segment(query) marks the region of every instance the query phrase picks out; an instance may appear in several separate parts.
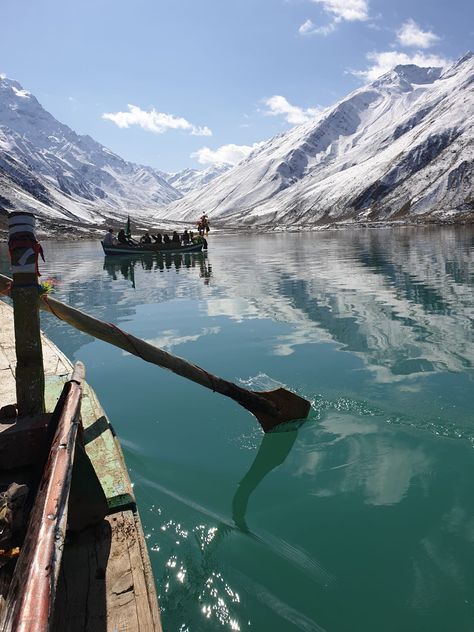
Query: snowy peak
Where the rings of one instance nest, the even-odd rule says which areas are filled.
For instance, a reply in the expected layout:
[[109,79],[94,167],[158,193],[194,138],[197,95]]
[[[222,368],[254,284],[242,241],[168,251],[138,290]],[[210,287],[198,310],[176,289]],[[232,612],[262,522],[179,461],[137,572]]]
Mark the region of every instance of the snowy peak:
[[469,51],[464,55],[451,66],[446,69],[445,70],[442,75],[443,80],[457,75],[459,76],[465,73],[471,76],[474,71],[474,54],[470,51]]
[[17,82],[6,78],[0,78],[0,196],[3,205],[11,209],[33,210],[41,215],[59,220],[102,223],[109,217],[124,216],[129,213],[150,214],[160,205],[179,199],[183,195],[170,185],[158,170],[126,161],[97,142],[89,136],[81,136],[57,120],[41,106],[37,99]]
[[474,81],[474,57],[469,53],[447,70],[406,65],[398,66],[372,84],[359,88],[338,103],[322,112],[314,119],[268,141],[243,162],[214,180],[201,190],[189,193],[184,199],[170,205],[161,215],[178,219],[189,219],[204,212],[223,221],[268,224],[325,224],[337,221],[362,221],[412,216],[441,216],[459,211],[459,216],[474,212],[474,99],[472,85]]
[[394,72],[403,80],[411,84],[430,84],[439,79],[443,68],[431,67],[419,67],[413,64],[408,65],[398,65],[394,68]]

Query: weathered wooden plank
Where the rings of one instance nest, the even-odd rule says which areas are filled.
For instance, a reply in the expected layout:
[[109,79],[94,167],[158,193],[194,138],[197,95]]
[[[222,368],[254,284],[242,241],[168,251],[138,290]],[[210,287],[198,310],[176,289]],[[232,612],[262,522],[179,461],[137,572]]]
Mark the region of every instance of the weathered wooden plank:
[[[92,388],[86,382],[84,389],[81,412],[84,431],[84,440],[86,451],[95,469],[105,494],[110,508],[133,507],[135,503],[135,498],[119,444],[115,437],[115,433]],[[62,376],[51,376],[46,379],[46,406],[50,407],[60,394],[64,382],[66,378]]]
[[[16,359],[13,312],[12,308],[4,301],[0,299],[0,406],[15,403],[17,399],[16,394],[15,371],[16,373]],[[72,366],[68,359],[43,335],[42,338],[44,372],[46,376],[61,375],[66,376],[61,385],[60,392],[68,374],[72,371]],[[47,411],[54,409],[56,401],[49,398],[50,406]]]
[[[158,602],[156,594],[154,579],[143,533],[141,521],[138,513],[134,513],[134,518],[138,544],[138,549],[135,547],[131,556],[134,573],[135,582],[139,589],[143,594],[143,598],[137,600],[138,617],[140,622],[147,622],[149,629],[158,632],[162,631]],[[140,569],[140,577],[137,576],[137,569]]]
[[135,499],[124,461],[122,452],[112,427],[93,390],[90,386],[86,386],[82,409],[84,432],[84,441],[87,453],[93,463],[102,485],[110,508],[127,507],[134,507]]
[[84,632],[160,632],[161,628],[154,590],[149,590],[145,565],[141,554],[139,530],[135,515],[131,510],[109,515],[101,524],[70,536],[63,557],[63,564],[60,576],[53,631]]
[[137,600],[142,599],[142,595],[136,594],[133,570],[130,553],[136,545],[136,534],[133,528],[133,515],[131,511],[113,514],[109,520],[112,530],[112,544],[110,552],[106,579],[108,587],[106,599],[107,605],[107,618],[110,629],[133,631],[140,630],[140,622],[138,616]]
[[106,619],[107,615],[105,594],[106,586],[106,570],[110,548],[110,526],[105,519],[100,525],[75,533],[68,533],[59,577],[54,617],[52,628],[55,632],[85,632],[104,632],[106,628]]

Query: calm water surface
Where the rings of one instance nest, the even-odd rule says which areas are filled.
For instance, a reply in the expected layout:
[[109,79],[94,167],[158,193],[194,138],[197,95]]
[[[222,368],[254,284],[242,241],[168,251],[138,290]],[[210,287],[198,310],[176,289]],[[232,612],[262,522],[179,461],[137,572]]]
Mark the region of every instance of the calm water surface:
[[[258,389],[285,384],[313,402],[309,420],[299,428],[264,436],[252,416],[233,402],[76,331],[45,314],[42,327],[69,357],[85,361],[89,377],[120,437],[136,491],[157,584],[165,630],[172,632],[225,630],[363,632],[474,630],[474,391],[473,386],[474,230],[466,229],[406,229],[228,237],[212,234],[208,258],[105,261],[97,242],[45,243],[44,275],[58,278],[57,297],[203,366],[211,372]],[[0,269],[7,271],[6,249],[0,250]]]

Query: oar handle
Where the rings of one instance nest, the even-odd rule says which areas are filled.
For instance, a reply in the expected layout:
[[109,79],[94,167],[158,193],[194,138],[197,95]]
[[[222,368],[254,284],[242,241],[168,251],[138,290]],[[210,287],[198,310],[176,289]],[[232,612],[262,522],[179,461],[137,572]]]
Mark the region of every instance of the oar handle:
[[[310,403],[293,393],[281,388],[274,391],[260,393],[248,390],[210,373],[198,366],[154,346],[124,331],[113,324],[102,321],[46,295],[41,295],[40,308],[47,311],[81,331],[120,348],[151,363],[158,365],[214,391],[233,399],[256,416],[265,431],[282,422],[307,416]],[[9,289],[10,278],[0,274],[0,291]]]
[[273,402],[269,402],[257,393],[243,388],[231,382],[210,373],[204,369],[178,356],[173,355],[125,331],[114,325],[93,317],[75,308],[69,306],[44,294],[40,305],[41,309],[48,311],[57,317],[84,332],[120,348],[146,361],[163,367],[183,377],[191,380],[213,391],[229,397],[233,399],[246,408],[273,415],[277,415],[277,408]]

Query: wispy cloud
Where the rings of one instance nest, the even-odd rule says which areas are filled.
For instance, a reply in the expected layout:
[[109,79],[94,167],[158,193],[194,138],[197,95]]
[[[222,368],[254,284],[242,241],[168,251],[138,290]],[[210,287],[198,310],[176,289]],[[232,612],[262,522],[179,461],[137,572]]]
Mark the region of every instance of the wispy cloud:
[[274,116],[283,115],[290,124],[300,124],[312,119],[315,116],[321,111],[319,108],[311,108],[305,109],[297,106],[291,105],[285,97],[280,95],[274,95],[263,102],[269,109],[263,112],[268,116]]
[[360,77],[365,81],[370,82],[375,80],[396,66],[402,64],[414,64],[423,67],[444,67],[450,63],[449,60],[434,54],[425,54],[420,52],[410,55],[404,52],[392,51],[386,51],[382,52],[371,52],[367,54],[367,60],[372,63],[364,70],[360,71],[352,71],[352,74]]
[[116,124],[119,128],[127,128],[131,126],[136,125],[147,131],[161,134],[171,129],[176,130],[184,130],[195,136],[212,136],[212,131],[206,126],[202,127],[194,125],[184,118],[170,114],[158,112],[154,108],[149,111],[144,111],[139,107],[134,105],[128,104],[128,112],[104,113],[102,116],[103,119],[109,120]]
[[218,334],[220,331],[220,327],[215,327],[203,328],[200,333],[193,335],[182,335],[176,330],[169,330],[163,331],[161,336],[153,339],[146,339],[148,343],[171,352],[174,347],[192,342],[195,342],[204,336]]
[[191,158],[197,158],[198,162],[205,165],[210,164],[217,165],[221,164],[234,165],[236,164],[245,158],[255,149],[262,144],[260,143],[254,143],[252,146],[246,145],[227,144],[221,146],[214,150],[208,147],[204,147],[191,154]]
[[364,21],[369,19],[369,11],[368,2],[365,0],[312,0],[314,3],[323,5],[324,10],[334,18],[335,22],[339,22],[343,20],[350,21]]
[[328,35],[336,30],[338,24],[344,21],[352,22],[357,21],[365,21],[369,19],[369,8],[367,0],[312,0],[313,3],[322,5],[323,9],[332,19],[327,25],[316,26],[311,19],[307,19],[298,29],[299,34],[304,36],[313,35]]
[[441,38],[431,31],[423,31],[413,19],[408,19],[397,32],[397,37],[400,44],[406,47],[415,47],[425,49],[434,45]]
[[317,26],[308,18],[298,29],[299,34],[304,36],[315,35],[327,35],[333,32],[336,28],[336,23],[332,22],[327,25],[323,26]]

